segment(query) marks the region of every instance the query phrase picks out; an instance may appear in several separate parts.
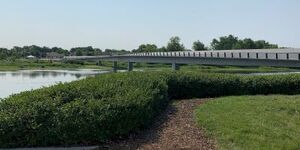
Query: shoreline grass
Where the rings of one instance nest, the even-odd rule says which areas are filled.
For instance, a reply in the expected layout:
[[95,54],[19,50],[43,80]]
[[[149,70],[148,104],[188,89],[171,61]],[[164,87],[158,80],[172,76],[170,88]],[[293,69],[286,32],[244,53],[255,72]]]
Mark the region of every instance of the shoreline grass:
[[[78,61],[66,63],[62,62],[56,62],[42,61],[23,59],[19,59],[14,61],[0,61],[0,71],[7,71],[26,70],[43,69],[47,70],[62,69],[107,69],[105,70],[112,69],[112,62],[98,62]],[[230,74],[237,73],[245,74],[252,73],[266,73],[287,72],[299,72],[300,69],[296,68],[269,67],[250,67],[228,66],[221,66],[199,65],[181,65],[181,70],[188,72],[195,72],[218,73],[232,73]],[[153,71],[171,71],[171,64],[162,64],[140,63],[134,63],[134,68],[138,70]],[[127,63],[121,62],[118,65],[118,69],[127,70]]]

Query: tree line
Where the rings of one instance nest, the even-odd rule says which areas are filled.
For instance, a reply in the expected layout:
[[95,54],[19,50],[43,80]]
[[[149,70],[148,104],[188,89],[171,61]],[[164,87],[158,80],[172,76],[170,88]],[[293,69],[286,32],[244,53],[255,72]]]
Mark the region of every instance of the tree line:
[[[228,35],[230,36],[223,36],[218,39],[213,39],[210,45],[211,46],[205,46],[202,42],[198,40],[194,42],[193,43],[192,50],[196,51],[213,50],[224,50],[245,49],[277,49],[279,48],[277,44],[271,44],[268,42],[264,40],[259,40],[255,41],[250,38],[240,39],[239,38],[232,35]],[[133,52],[147,52],[168,51],[182,51],[189,50],[181,43],[181,39],[177,36],[171,38],[170,39],[166,47],[162,46],[164,47],[159,48],[154,44],[143,44],[138,47],[138,48],[133,50]]]
[[[78,47],[72,48],[69,50],[57,47],[48,48],[50,47],[41,47],[34,45],[30,46],[18,47],[16,46],[10,49],[4,48],[0,48],[0,59],[14,58],[16,59],[20,58],[24,58],[27,56],[32,55],[38,58],[45,58],[50,53],[56,53],[65,56],[92,56],[103,55],[120,54],[124,54],[132,52],[156,52],[161,51],[159,52],[170,51],[184,51],[188,50],[181,41],[181,39],[177,36],[175,36],[170,38],[170,39],[166,46],[160,47],[154,44],[142,44],[136,49],[130,50],[132,51],[127,50],[105,49],[104,51],[98,48],[94,48],[90,46],[86,47]],[[255,41],[249,38],[241,39],[232,35],[224,36],[217,39],[213,39],[210,46],[205,46],[202,42],[198,40],[193,43],[192,49],[196,51],[209,50],[222,50],[245,49],[275,49],[279,48],[277,44],[271,44],[264,40],[259,40]]]
[[30,55],[34,56],[37,58],[47,58],[47,57],[50,53],[54,53],[59,55],[62,56],[93,56],[102,55],[119,54],[123,54],[130,53],[130,51],[123,50],[109,49],[105,49],[103,52],[102,50],[98,48],[94,48],[90,46],[86,47],[78,47],[72,48],[69,50],[57,47],[51,47],[53,48],[46,47],[42,47],[34,45],[30,46],[18,47],[16,46],[10,49],[4,48],[0,48],[0,59],[16,59],[25,58]]

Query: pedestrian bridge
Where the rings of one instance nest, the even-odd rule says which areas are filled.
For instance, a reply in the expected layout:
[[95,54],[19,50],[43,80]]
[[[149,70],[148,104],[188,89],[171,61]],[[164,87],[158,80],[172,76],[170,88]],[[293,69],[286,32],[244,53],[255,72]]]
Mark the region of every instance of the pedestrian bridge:
[[192,51],[170,52],[158,52],[136,53],[121,55],[99,56],[68,56],[64,58],[66,61],[71,60],[85,60],[106,61],[110,61],[114,62],[114,72],[117,68],[117,62],[128,62],[128,71],[131,71],[133,68],[133,63],[167,63],[172,64],[172,68],[175,70],[178,70],[180,64],[194,64],[211,65],[234,66],[263,66],[286,67],[295,67],[300,68],[300,49],[258,49],[254,50],[230,50],[208,51]]

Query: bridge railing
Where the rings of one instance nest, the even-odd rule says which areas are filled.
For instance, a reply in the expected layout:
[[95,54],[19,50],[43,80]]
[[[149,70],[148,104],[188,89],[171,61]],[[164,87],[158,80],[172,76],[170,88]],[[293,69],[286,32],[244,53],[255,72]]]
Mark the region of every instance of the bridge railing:
[[217,51],[219,52],[210,51],[212,52],[207,51],[203,52],[199,51],[191,51],[189,52],[154,52],[138,53],[128,54],[128,56],[142,56],[161,57],[193,57],[208,58],[212,58],[241,59],[261,59],[280,60],[300,60],[300,51],[299,53],[295,52],[229,52],[227,51],[223,52]]

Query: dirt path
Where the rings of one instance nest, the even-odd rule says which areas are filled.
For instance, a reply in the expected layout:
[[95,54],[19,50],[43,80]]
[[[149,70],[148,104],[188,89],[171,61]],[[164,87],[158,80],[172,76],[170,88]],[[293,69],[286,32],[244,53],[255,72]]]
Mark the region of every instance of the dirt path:
[[187,100],[177,101],[168,107],[164,113],[160,117],[156,119],[154,125],[147,130],[137,134],[130,137],[126,140],[112,143],[107,146],[106,149],[113,150],[173,150],[182,149],[205,150],[210,150],[215,149],[214,142],[205,136],[203,130],[198,128],[196,125],[194,117],[194,109],[205,101],[197,99],[196,100]]

